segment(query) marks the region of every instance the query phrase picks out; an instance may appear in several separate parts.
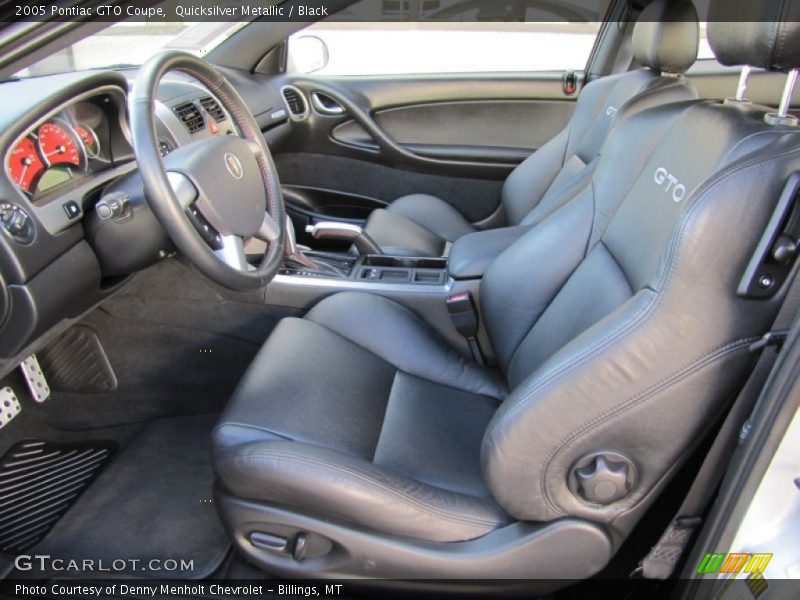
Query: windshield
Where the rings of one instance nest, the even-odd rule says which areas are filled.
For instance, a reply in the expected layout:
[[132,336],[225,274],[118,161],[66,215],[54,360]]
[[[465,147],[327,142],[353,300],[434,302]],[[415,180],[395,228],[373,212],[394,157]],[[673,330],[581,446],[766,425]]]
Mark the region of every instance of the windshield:
[[119,22],[56,53],[17,73],[17,77],[28,77],[91,69],[140,65],[157,52],[164,49],[178,49],[187,51],[199,56],[204,56],[248,23],[246,22],[164,22],[160,23],[144,22]]

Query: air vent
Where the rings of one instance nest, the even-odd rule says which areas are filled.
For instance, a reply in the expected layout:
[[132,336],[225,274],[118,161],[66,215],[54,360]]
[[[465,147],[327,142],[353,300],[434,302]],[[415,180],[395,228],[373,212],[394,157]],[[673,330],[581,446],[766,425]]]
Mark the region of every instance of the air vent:
[[226,120],[226,114],[216,99],[209,97],[200,98],[200,103],[208,114],[218,123]]
[[186,128],[189,133],[193,134],[201,130],[205,127],[205,120],[198,107],[192,102],[188,102],[174,107],[174,111]]
[[288,109],[293,117],[296,119],[304,119],[308,114],[308,106],[305,98],[301,91],[295,87],[291,86],[285,86],[281,90]]

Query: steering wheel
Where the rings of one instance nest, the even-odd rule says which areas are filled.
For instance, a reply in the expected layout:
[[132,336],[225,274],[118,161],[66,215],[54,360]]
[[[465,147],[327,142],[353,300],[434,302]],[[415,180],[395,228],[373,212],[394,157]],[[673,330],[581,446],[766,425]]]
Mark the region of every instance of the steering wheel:
[[[179,250],[209,279],[229,289],[245,291],[264,287],[275,275],[283,258],[286,229],[285,210],[276,168],[261,131],[243,100],[223,75],[207,62],[183,51],[168,51],[152,57],[140,69],[129,100],[129,109],[134,150],[147,197],[152,210]],[[198,140],[178,148],[162,159],[155,124],[156,94],[160,80],[170,71],[178,71],[193,77],[210,91],[227,111],[241,135],[219,135]],[[248,265],[243,245],[253,236],[267,243],[267,251],[258,268]]]

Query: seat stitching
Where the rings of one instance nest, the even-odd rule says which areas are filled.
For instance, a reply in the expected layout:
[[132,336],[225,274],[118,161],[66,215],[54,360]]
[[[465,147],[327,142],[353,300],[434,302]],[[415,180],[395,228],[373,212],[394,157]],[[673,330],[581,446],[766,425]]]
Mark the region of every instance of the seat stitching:
[[274,431],[271,429],[261,426],[233,421],[224,421],[215,426],[212,432],[212,434],[217,432],[223,428],[229,426],[239,427],[253,429],[269,433],[285,440],[294,440],[292,438]]
[[396,384],[398,376],[401,371],[397,369],[392,379],[392,382],[389,388],[389,393],[384,407],[381,424],[372,454],[371,461],[374,465],[377,453],[386,424],[386,420],[389,409],[389,405],[391,401],[392,393]]
[[[667,389],[715,362],[737,352],[758,340],[758,336],[733,341],[717,348],[696,359],[679,370],[666,376],[649,388],[634,395],[584,424],[563,440],[561,444],[549,457],[544,466],[543,475],[545,479],[548,471],[560,453],[566,450],[574,445],[578,437],[616,418]],[[550,494],[547,486],[543,486],[546,498],[552,508],[564,510]]]
[[[557,369],[533,387],[526,395],[511,405],[507,412],[502,417],[497,426],[506,421],[520,409],[529,396],[560,380],[564,376],[569,374],[591,359],[596,352],[605,349],[639,322],[633,322],[640,317],[650,308],[654,308],[660,304],[660,300],[663,295],[661,291],[654,291],[654,297],[648,305],[639,309],[630,322],[597,344],[586,349],[570,363],[565,364]],[[766,157],[759,156],[745,163],[723,171],[717,177],[703,185],[695,193],[695,200],[683,216],[667,250],[667,260],[670,266],[661,286],[662,291],[670,281],[675,268],[675,258],[676,248],[682,240],[685,230],[688,226],[689,217],[693,215],[695,209],[706,196],[711,191],[726,181],[729,176],[740,174],[773,160],[794,154],[800,154],[800,149],[795,149]]]
[[[677,248],[682,241],[691,217],[711,191],[735,175],[739,175],[774,160],[800,153],[797,148],[764,156],[760,155],[741,164],[733,164],[702,185],[695,193],[692,204],[683,215],[667,251],[668,269],[661,286],[662,291],[654,292],[648,303],[637,311],[628,322],[599,342],[590,346],[572,360],[553,371],[518,400],[500,417],[497,423],[490,427],[494,431],[505,425],[527,405],[527,401],[535,394],[550,388],[567,376],[595,358],[597,354],[612,346],[626,334],[636,328],[648,318],[662,302],[664,296],[663,290],[671,280],[677,262],[676,258]],[[546,485],[543,470],[540,480],[540,492],[550,504],[546,491]],[[491,435],[485,435],[483,446],[491,445]],[[553,453],[546,458],[545,463],[550,463]],[[554,510],[558,508],[551,505]]]
[[377,487],[390,494],[399,497],[420,510],[434,516],[455,522],[479,525],[494,526],[503,524],[500,520],[490,520],[477,517],[467,517],[451,513],[412,497],[399,490],[390,487],[377,481],[367,473],[355,469],[323,462],[316,460],[276,451],[260,451],[246,456],[235,456],[222,458],[222,462],[230,461],[236,463],[252,463],[254,459],[263,459],[278,458],[318,467],[345,474]]
[[[742,174],[759,167],[773,160],[800,153],[799,149],[796,149],[765,156],[758,156],[740,165],[733,165],[719,173],[717,177],[707,182],[697,191],[693,203],[682,217],[677,230],[673,235],[671,243],[668,249],[667,259],[669,263],[669,268],[660,289],[665,289],[671,280],[677,265],[677,249],[684,237],[691,217],[708,197],[710,192],[733,176]],[[553,510],[561,509],[551,501],[546,483],[546,467],[540,475],[540,489],[547,502]],[[583,360],[576,362],[574,366],[548,383],[548,387],[589,361],[591,357],[584,354]],[[566,442],[572,437],[572,433],[561,440],[556,448],[546,457],[545,464],[549,466],[555,455]],[[663,291],[656,292],[655,301],[650,304],[653,309],[649,314],[655,313],[655,308],[660,305],[664,296]],[[614,338],[613,344],[626,333],[624,329]],[[596,351],[605,350],[609,345],[601,344]],[[522,407],[518,404],[511,409],[518,409]],[[529,398],[533,391],[524,398]],[[507,413],[504,418],[508,417]]]
[[[592,175],[586,187],[591,189],[592,200],[593,220],[585,246],[583,256],[583,261],[595,246],[602,242],[602,238],[612,219],[608,218],[601,233],[596,226],[594,219],[596,215],[596,197],[594,177]],[[633,179],[633,183],[624,194],[623,200],[628,197],[636,182],[642,174],[658,148],[657,142],[651,147],[647,160],[643,161],[637,177]],[[555,296],[549,300],[548,305],[533,322],[528,329],[528,333],[534,328],[549,306],[554,301]],[[514,355],[528,334],[526,334],[515,347],[509,355],[513,361]],[[510,405],[509,412],[515,411],[515,407],[526,399],[525,397]],[[494,427],[498,427],[506,421],[510,414],[506,413]],[[647,307],[643,307],[633,318],[640,316]],[[659,141],[666,137],[668,130],[667,128],[659,139]],[[580,263],[570,272],[570,278],[580,265]],[[588,351],[576,358],[576,361],[590,352]],[[555,376],[559,373],[555,370],[551,376]],[[624,329],[618,333],[622,336],[625,332]],[[544,380],[540,385],[544,385],[548,382]],[[595,237],[598,241],[591,242]]]
[[[308,314],[304,320],[315,324],[325,329],[331,333],[347,341],[378,358],[398,371],[402,370],[397,365],[381,356],[372,350],[340,332],[313,318],[309,319]],[[432,383],[453,389],[463,392],[495,399],[501,402],[504,400],[504,396],[497,396],[486,393],[479,393],[469,389],[456,387],[454,385],[441,383],[428,379],[415,373],[404,371],[411,375]],[[460,368],[463,372],[464,367],[470,365],[456,351],[446,346],[446,350],[452,353],[458,359]],[[429,329],[426,323],[414,313],[405,307],[398,304],[398,306],[410,315],[421,326]],[[489,380],[488,383],[493,387],[500,387],[502,392],[502,383]],[[441,343],[442,341],[434,332],[434,338]]]

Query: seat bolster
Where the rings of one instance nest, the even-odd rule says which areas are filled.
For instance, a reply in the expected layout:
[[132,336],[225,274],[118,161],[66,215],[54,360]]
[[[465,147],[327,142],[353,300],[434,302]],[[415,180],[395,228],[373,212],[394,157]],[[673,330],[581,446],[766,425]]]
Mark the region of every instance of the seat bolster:
[[[469,361],[453,349],[430,328],[421,318],[405,307],[382,296],[353,292],[346,292],[334,295],[322,301],[307,314],[306,318],[323,326],[350,341],[364,348],[400,370],[424,379],[460,390],[501,400],[507,396],[508,389],[501,377]],[[376,325],[381,328],[378,333],[375,329]]]
[[481,499],[436,488],[393,473],[364,460],[318,446],[287,441],[265,441],[238,446],[222,454],[216,461],[217,478],[222,487],[241,498],[291,506],[295,509],[386,533],[437,542],[456,542],[478,538],[510,522],[510,518],[491,499]]

